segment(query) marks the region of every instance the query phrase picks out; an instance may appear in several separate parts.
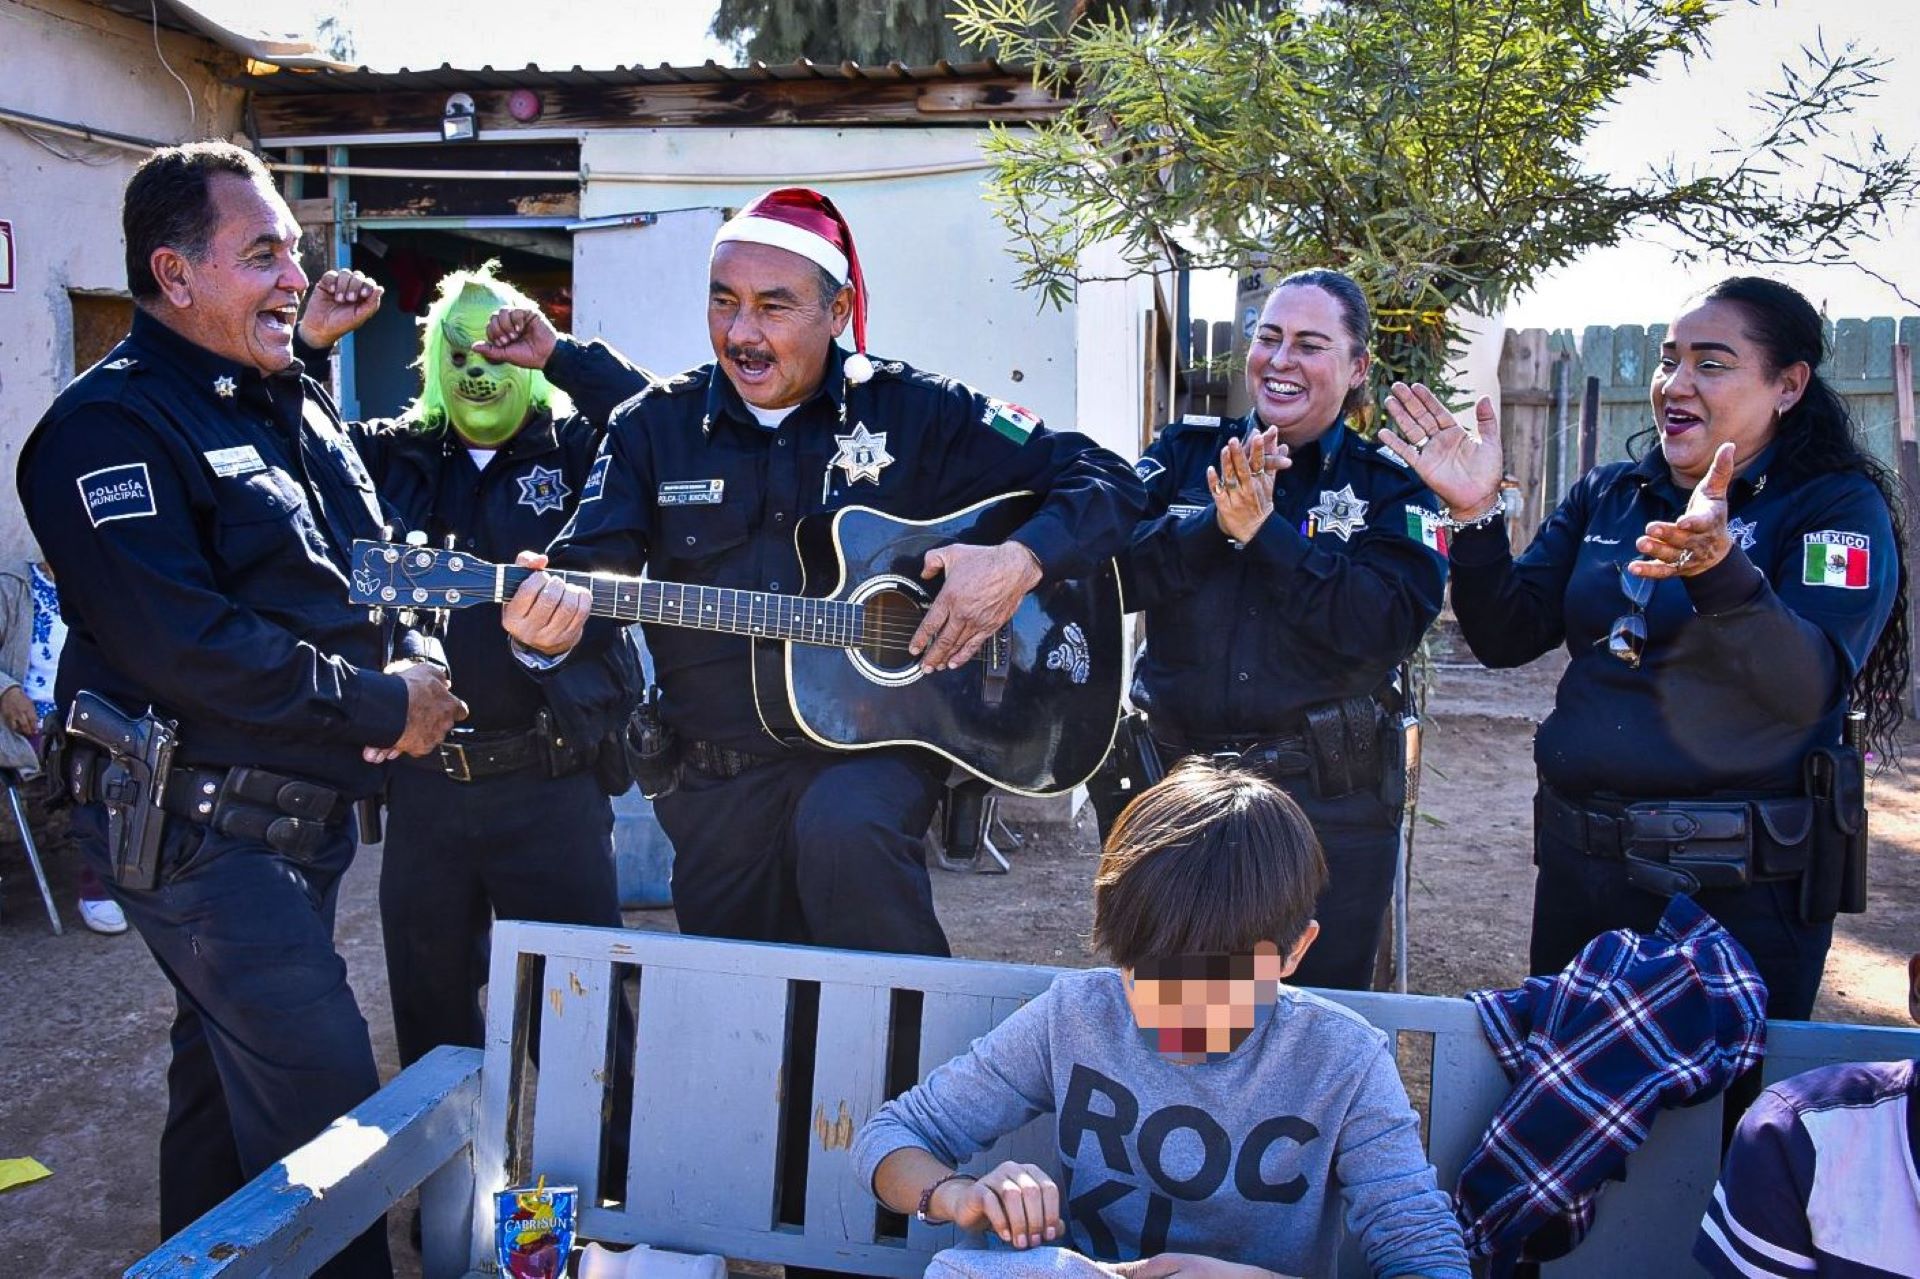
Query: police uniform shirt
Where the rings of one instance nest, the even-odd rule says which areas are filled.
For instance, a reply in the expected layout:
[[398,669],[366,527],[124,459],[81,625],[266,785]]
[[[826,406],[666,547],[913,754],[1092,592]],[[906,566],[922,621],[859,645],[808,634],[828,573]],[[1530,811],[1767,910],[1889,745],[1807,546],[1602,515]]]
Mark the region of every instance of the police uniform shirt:
[[[617,411],[571,524],[550,550],[556,567],[638,573],[662,580],[783,594],[822,593],[829,583],[803,583],[793,535],[797,519],[855,504],[915,520],[944,516],[988,497],[1023,489],[1047,494],[1041,510],[1012,536],[1035,553],[1048,579],[1084,576],[1118,550],[1141,511],[1141,489],[1125,462],[1078,433],[1050,431],[1027,411],[896,361],[876,360],[873,380],[848,388],[840,348],[833,346],[821,388],[771,429],[758,424],[725,375],[711,363],[649,390]],[[754,707],[747,638],[648,623],[646,640],[667,697],[663,713],[683,736],[765,753],[773,746]]]
[[[425,431],[412,422],[391,421],[350,428],[384,500],[405,529],[426,532],[431,546],[442,547],[453,534],[458,548],[485,560],[510,563],[519,551],[546,547],[564,527],[584,487],[604,423],[618,404],[648,386],[650,376],[601,343],[582,344],[562,337],[545,370],[551,383],[573,399],[575,411],[558,420],[542,409],[481,468],[452,427]],[[481,731],[529,729],[547,698],[539,681],[512,655],[497,604],[487,603],[453,611],[443,638],[447,663],[470,713],[463,725]]]
[[384,639],[364,608],[347,603],[350,541],[377,535],[381,520],[373,485],[327,398],[297,364],[270,378],[197,346],[138,309],[128,338],[60,395],[29,437],[19,465],[19,490],[32,531],[56,570],[69,635],[59,670],[58,699],[68,705],[77,689],[92,689],[136,715],[149,707],[180,722],[180,761],[207,766],[256,765],[365,794],[376,788],[380,770],[361,761],[361,747],[396,742],[408,719],[405,683],[381,672]]
[[1655,583],[1645,617],[1648,636],[1638,670],[1609,654],[1606,641],[1615,619],[1633,612],[1621,586],[1621,566],[1640,556],[1634,547],[1649,521],[1678,519],[1688,501],[1657,449],[1639,462],[1599,466],[1580,479],[1517,561],[1499,525],[1458,533],[1452,549],[1455,609],[1464,635],[1479,661],[1493,667],[1520,666],[1564,641],[1572,660],[1558,687],[1555,708],[1536,735],[1535,756],[1541,780],[1567,796],[1688,797],[1715,791],[1799,792],[1801,762],[1811,747],[1839,743],[1847,690],[1891,613],[1899,573],[1890,515],[1876,486],[1863,474],[1796,475],[1774,446],[1757,457],[1729,487],[1729,529],[1735,546],[1721,563],[1695,576]]
[[1417,645],[1441,607],[1446,573],[1437,500],[1412,471],[1340,424],[1291,455],[1291,466],[1276,474],[1273,511],[1246,547],[1237,550],[1219,527],[1205,475],[1229,440],[1246,440],[1254,426],[1252,414],[1237,420],[1194,416],[1165,428],[1135,468],[1148,487],[1149,518],[1139,525],[1121,562],[1127,606],[1147,613],[1147,648],[1136,670],[1136,688],[1158,730],[1174,738],[1250,737],[1295,732],[1310,705],[1373,692]]

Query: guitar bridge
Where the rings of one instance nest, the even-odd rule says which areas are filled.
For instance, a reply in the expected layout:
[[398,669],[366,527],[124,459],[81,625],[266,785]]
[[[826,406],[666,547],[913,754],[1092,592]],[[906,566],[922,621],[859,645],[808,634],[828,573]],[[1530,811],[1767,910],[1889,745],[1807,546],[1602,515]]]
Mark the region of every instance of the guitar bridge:
[[985,669],[983,677],[983,699],[986,705],[997,707],[1003,700],[1009,676],[1011,645],[1009,628],[1003,627],[988,638],[983,650]]

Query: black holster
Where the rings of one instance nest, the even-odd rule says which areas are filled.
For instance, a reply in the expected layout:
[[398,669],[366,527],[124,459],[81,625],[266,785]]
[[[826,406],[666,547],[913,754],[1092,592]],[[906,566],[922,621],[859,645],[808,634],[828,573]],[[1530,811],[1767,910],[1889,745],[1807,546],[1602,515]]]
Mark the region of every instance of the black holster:
[[1323,799],[1338,798],[1365,789],[1380,788],[1385,757],[1383,732],[1388,716],[1373,696],[1363,695],[1309,707],[1305,713],[1304,735],[1308,745],[1309,773],[1316,795]]
[[1820,747],[1809,754],[1803,764],[1803,781],[1814,811],[1808,862],[1801,884],[1800,911],[1803,921],[1812,925],[1827,922],[1839,913],[1862,913],[1867,905],[1868,818],[1865,800],[1865,767],[1863,753],[1854,746]]
[[1161,780],[1165,771],[1159,748],[1149,733],[1147,716],[1140,710],[1131,710],[1120,716],[1111,746],[1101,765],[1086,783],[1096,811],[1109,820],[1146,789]]
[[1754,854],[1754,839],[1749,804],[1741,801],[1703,801],[1641,802],[1626,807],[1623,853],[1629,885],[1663,895],[1692,894],[1702,890],[1747,887],[1751,882]]
[[651,801],[670,794],[678,787],[681,769],[680,746],[676,733],[664,720],[661,713],[661,694],[658,686],[651,686],[628,718],[621,739],[629,770],[644,796]]

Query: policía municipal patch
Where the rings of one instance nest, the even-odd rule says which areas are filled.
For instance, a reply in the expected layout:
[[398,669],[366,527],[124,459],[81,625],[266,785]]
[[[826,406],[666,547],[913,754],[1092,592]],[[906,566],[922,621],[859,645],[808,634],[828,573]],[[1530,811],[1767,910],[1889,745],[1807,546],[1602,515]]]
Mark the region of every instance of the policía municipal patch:
[[1806,534],[1803,540],[1803,583],[1807,585],[1866,590],[1870,576],[1870,538],[1865,535],[1832,530]]
[[154,516],[157,512],[147,464],[140,462],[108,467],[79,476],[76,481],[86,510],[93,527],[117,520]]
[[582,504],[600,499],[603,493],[607,473],[610,462],[610,455],[602,453],[593,463],[584,483],[580,500]]

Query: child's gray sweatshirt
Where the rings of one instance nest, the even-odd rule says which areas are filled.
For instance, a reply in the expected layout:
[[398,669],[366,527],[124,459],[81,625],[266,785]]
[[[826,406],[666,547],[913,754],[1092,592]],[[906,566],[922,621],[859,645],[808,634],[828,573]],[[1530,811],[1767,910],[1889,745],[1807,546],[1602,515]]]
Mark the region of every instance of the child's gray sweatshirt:
[[1283,985],[1273,1015],[1226,1059],[1194,1065],[1174,1064],[1141,1042],[1118,971],[1102,969],[1068,974],[905,1095],[884,1105],[860,1131],[853,1152],[868,1185],[881,1161],[896,1149],[915,1145],[954,1167],[1042,1113],[1053,1113],[1061,1164],[1061,1215],[1075,1249],[1100,1260],[1128,1260],[1164,1252],[1200,1253],[1293,1275],[1331,1275],[1341,1235],[1341,1205],[1374,1275],[1469,1276],[1460,1230],[1422,1150],[1417,1127],[1385,1035],[1356,1014],[1318,997]]

